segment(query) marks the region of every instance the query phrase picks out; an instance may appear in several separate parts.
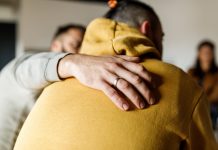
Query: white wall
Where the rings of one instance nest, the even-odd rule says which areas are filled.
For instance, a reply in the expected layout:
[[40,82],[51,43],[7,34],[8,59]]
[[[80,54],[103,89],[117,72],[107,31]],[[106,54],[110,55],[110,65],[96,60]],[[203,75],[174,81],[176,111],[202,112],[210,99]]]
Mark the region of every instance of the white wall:
[[[218,13],[218,0],[143,0],[152,5],[159,15],[161,19],[166,36],[164,42],[164,61],[170,62],[187,70],[193,63],[196,52],[196,46],[201,39],[208,38],[218,42],[218,18],[216,17]],[[56,27],[62,24],[73,22],[86,24],[94,18],[103,15],[107,9],[107,6],[88,3],[89,4],[74,2],[64,2],[48,0],[22,0],[21,6],[20,25],[20,38],[25,48],[33,48],[44,49],[49,47],[49,43]]]
[[22,0],[21,6],[20,17],[20,38],[25,49],[48,49],[52,37],[58,26],[70,23],[77,23],[81,24],[86,25],[93,19],[97,17],[105,12],[106,7],[102,5],[90,3],[84,3],[64,1],[46,0]]
[[166,36],[164,42],[164,59],[177,65],[181,67],[186,70],[192,65],[196,55],[196,44],[203,39],[207,38],[211,39],[216,42],[218,41],[218,16],[217,18],[218,10],[218,0],[147,0],[147,2],[153,6],[158,13],[161,19]]
[[0,21],[3,22],[16,22],[17,18],[16,12],[12,7],[8,6],[1,6],[0,4]]

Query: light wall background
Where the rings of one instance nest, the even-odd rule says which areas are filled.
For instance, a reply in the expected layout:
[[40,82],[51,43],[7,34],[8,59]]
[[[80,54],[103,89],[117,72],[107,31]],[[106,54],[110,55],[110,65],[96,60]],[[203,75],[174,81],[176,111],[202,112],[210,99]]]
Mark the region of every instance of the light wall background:
[[[87,25],[93,19],[100,16],[106,12],[107,6],[96,3],[87,3],[63,1],[51,0],[21,0],[20,19],[19,17],[20,22],[19,31],[19,38],[22,42],[20,46],[26,50],[43,50],[48,49],[52,38],[56,30],[60,25],[64,25],[70,23],[78,23],[83,25]],[[23,52],[20,48],[18,53]]]
[[[161,20],[165,34],[164,43],[164,53],[163,57],[164,61],[174,64],[186,70],[193,64],[196,54],[196,44],[203,39],[210,39],[217,43],[218,39],[218,8],[217,10],[218,0],[147,0],[143,0],[153,6],[157,12]],[[27,50],[34,49],[43,50],[48,49],[52,37],[57,27],[67,23],[78,23],[86,25],[93,19],[100,16],[106,12],[108,8],[104,5],[92,3],[86,3],[50,0],[21,0],[21,7],[19,15],[19,40],[17,54],[22,54],[24,49]]]
[[15,12],[11,7],[5,6],[0,6],[0,22],[7,22],[5,23],[15,22],[16,21],[16,17],[17,17]]

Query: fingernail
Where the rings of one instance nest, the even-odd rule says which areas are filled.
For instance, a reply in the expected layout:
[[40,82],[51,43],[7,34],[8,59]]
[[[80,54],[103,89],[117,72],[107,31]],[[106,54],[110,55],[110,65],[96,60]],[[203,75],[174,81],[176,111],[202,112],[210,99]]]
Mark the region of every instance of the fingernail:
[[129,109],[129,106],[127,104],[123,104],[122,106],[125,111]]
[[140,102],[140,107],[141,109],[145,108],[145,103],[144,102]]
[[155,99],[154,98],[150,98],[149,103],[151,104],[149,105],[154,105],[155,103]]

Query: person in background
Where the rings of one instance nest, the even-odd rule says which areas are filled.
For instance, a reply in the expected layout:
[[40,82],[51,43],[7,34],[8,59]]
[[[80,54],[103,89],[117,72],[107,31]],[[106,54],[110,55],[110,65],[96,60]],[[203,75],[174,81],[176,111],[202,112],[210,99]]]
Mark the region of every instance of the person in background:
[[[120,55],[133,56],[139,56],[143,62],[139,63],[155,75],[154,80],[156,84],[155,95],[160,97],[159,102],[155,105],[151,106],[147,109],[137,110],[138,101],[132,101],[131,105],[127,105],[132,110],[127,112],[119,111],[113,104],[109,102],[107,96],[110,92],[103,92],[93,89],[85,87],[76,80],[72,78],[64,81],[55,83],[46,88],[38,99],[37,103],[31,112],[22,129],[17,140],[14,150],[50,150],[58,150],[62,149],[67,150],[151,150],[217,150],[217,146],[210,121],[209,111],[206,99],[202,89],[185,73],[180,69],[170,64],[165,63],[161,61],[162,51],[162,42],[164,34],[162,28],[159,18],[154,10],[146,4],[135,0],[131,1],[123,0],[119,2],[112,0],[110,2],[117,5],[107,12],[106,18],[98,18],[92,21],[88,26],[81,48],[80,53],[85,54],[101,56],[106,54],[113,56]],[[125,90],[129,87],[139,88],[142,83],[142,79],[133,80],[123,79],[123,70],[117,69],[120,70],[118,74],[112,74],[112,78],[108,78],[107,84],[101,83],[105,89],[111,89],[111,86],[120,89],[122,93],[127,94]],[[132,66],[135,71],[143,69],[142,68]],[[112,63],[110,68],[116,68],[117,65]],[[112,72],[104,72],[109,76]],[[204,122],[210,122],[203,126]]]
[[[9,64],[4,67],[0,73],[0,149],[5,150],[13,150],[14,143],[22,125],[39,95],[43,89],[45,87],[53,82],[60,80],[56,72],[56,67],[59,60],[68,54],[67,52],[73,53],[78,52],[85,32],[85,27],[81,25],[67,24],[69,25],[64,25],[58,28],[53,38],[51,43],[49,52],[45,53],[33,54],[27,54],[19,58],[12,60]],[[47,75],[47,78],[44,76]]]
[[69,25],[60,26],[56,32],[52,41],[51,46],[51,51],[56,52],[63,52],[78,53],[82,42],[85,31],[85,27],[81,26],[83,25],[67,24]]
[[[129,102],[124,97],[129,97],[130,101],[137,101],[136,107],[140,109],[145,108],[147,104],[151,105],[155,103],[155,100],[150,89],[151,85],[153,85],[150,73],[144,68],[137,63],[141,60],[137,57],[117,56],[101,56],[97,57],[88,55],[76,54],[79,50],[83,37],[85,29],[83,26],[70,24],[59,28],[52,41],[50,52],[24,55],[11,61],[0,73],[0,150],[12,150],[18,134],[25,120],[43,89],[52,83],[63,80],[70,77],[75,78],[85,85],[105,92],[110,93],[108,96],[116,106],[123,110],[129,110],[126,106]],[[119,88],[115,89],[112,85],[110,88],[104,88],[101,84],[105,84],[108,79],[112,78],[113,74],[118,74],[121,70],[123,73],[121,77],[129,81],[138,80],[139,78],[142,82],[136,89],[132,86],[126,87],[126,93],[122,94]],[[116,67],[111,68],[110,64],[116,65]],[[137,71],[132,68],[138,68],[142,68]],[[106,72],[110,72],[112,74],[106,74]]]
[[188,72],[191,76],[199,85],[203,87],[204,90],[211,105],[211,116],[214,130],[216,128],[218,113],[218,66],[216,65],[215,48],[216,50],[214,43],[210,41],[206,40],[207,41],[202,41],[198,46],[197,51],[198,49],[198,53],[196,61],[195,66],[188,71]]

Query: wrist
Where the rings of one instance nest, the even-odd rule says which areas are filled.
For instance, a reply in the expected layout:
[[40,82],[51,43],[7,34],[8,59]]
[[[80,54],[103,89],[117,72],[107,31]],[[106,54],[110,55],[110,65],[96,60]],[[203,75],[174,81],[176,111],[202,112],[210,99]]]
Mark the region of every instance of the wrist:
[[67,55],[61,59],[60,59],[57,69],[58,67],[58,74],[61,79],[67,79],[65,78],[75,77],[75,73],[74,73],[76,62],[75,64],[75,60],[78,54],[70,54],[68,55]]

